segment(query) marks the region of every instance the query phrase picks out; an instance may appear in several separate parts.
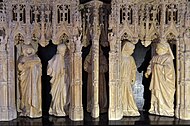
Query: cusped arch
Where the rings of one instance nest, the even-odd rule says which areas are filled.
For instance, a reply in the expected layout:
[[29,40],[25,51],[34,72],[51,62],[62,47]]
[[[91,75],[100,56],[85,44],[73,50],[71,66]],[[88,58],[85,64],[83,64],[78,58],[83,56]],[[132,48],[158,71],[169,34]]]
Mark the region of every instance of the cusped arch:
[[19,33],[14,34],[14,45],[17,45],[21,43],[24,43],[24,39],[25,41],[24,36],[26,36],[22,33],[18,32]]
[[62,34],[59,38],[59,43],[67,43],[69,39],[69,37],[66,33],[62,33]]
[[167,34],[166,37],[167,40],[177,40],[178,35],[177,37],[174,33],[171,32]]
[[171,24],[166,31],[164,35],[165,37],[171,34],[172,34],[177,38],[179,35],[179,33],[174,23],[172,22]]
[[71,34],[68,28],[64,25],[62,25],[56,34],[53,38],[53,43],[57,45],[59,44],[61,39],[62,39],[63,35],[65,35],[69,37],[71,36]]
[[[16,39],[15,40],[16,36],[20,34],[23,38],[23,42],[24,42],[26,35],[25,30],[20,27],[22,26],[18,25],[17,25],[12,32],[13,40],[14,38],[14,42],[15,46],[17,44],[19,44],[15,41]],[[16,43],[15,44],[15,42],[16,42]]]
[[128,28],[130,27],[126,24],[124,24],[124,28],[119,32],[119,36],[117,37],[122,38],[124,36],[122,35],[127,35],[129,39],[130,38],[134,38],[132,37],[136,34],[130,29],[132,28]]
[[33,30],[32,31],[32,37],[34,38],[38,38],[39,39],[41,35],[41,30],[39,24],[35,23],[34,26]]
[[121,41],[128,41],[133,42],[133,36],[132,36],[127,32],[125,32],[119,37]]
[[152,24],[148,32],[148,36],[150,36],[150,39],[153,40],[159,37],[159,33],[156,26],[154,25],[156,24]]

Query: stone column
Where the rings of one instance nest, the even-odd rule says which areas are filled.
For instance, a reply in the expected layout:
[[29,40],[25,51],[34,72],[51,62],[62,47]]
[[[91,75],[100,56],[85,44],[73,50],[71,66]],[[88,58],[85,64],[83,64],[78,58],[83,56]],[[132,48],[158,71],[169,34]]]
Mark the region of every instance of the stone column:
[[71,75],[70,96],[71,94],[69,113],[69,118],[74,121],[78,121],[83,120],[84,116],[83,112],[82,97],[82,55],[81,48],[82,50],[81,37],[83,35],[79,35],[78,28],[80,29],[81,26],[80,13],[78,10],[78,6],[79,2],[78,0],[76,1],[72,1],[71,6],[71,16],[72,14],[71,20],[73,24],[73,30],[72,28],[73,38],[71,44],[71,65],[72,65],[71,69],[72,71]]
[[185,81],[183,89],[184,90],[184,110],[182,110],[183,107],[180,107],[181,109],[180,111],[182,111],[180,115],[180,119],[190,120],[190,100],[189,98],[190,94],[189,90],[190,92],[190,78],[189,80],[190,74],[190,68],[189,70],[190,66],[190,50],[186,50],[184,55],[185,55],[184,70],[184,75],[185,73],[184,77],[184,81]]
[[109,29],[112,29],[112,33],[109,33],[108,37],[109,41],[110,48],[109,57],[109,105],[108,116],[109,120],[119,120],[123,118],[122,102],[121,95],[121,85],[120,80],[121,82],[120,75],[120,69],[121,51],[121,43],[119,35],[120,29],[120,17],[119,19],[120,13],[120,7],[116,1],[113,1],[114,4],[112,4],[112,13],[109,18]]
[[180,101],[181,98],[180,97],[181,92],[180,94],[180,50],[179,43],[179,39],[177,39],[176,46],[176,52],[177,50],[176,54],[177,52],[176,57],[176,62],[177,60],[176,65],[176,69],[177,69],[176,73],[177,71],[176,76],[176,102],[175,115],[178,119],[179,117],[179,111],[181,99]]
[[[1,38],[0,53],[0,75],[1,73],[0,82],[0,121],[8,121],[13,119],[17,117],[16,107],[15,98],[15,70],[14,51],[14,42],[12,38],[12,37],[9,36],[10,35],[9,32],[6,31],[6,37],[5,38]],[[7,12],[7,17],[9,17],[9,19],[11,19],[11,3],[8,2],[6,6]],[[7,30],[11,27],[7,25],[8,27],[5,29]],[[7,38],[8,35],[10,39],[5,39]],[[11,21],[9,20],[9,25]]]
[[108,116],[109,120],[118,120],[122,119],[123,115],[122,108],[121,95],[121,91],[119,90],[121,90],[119,74],[119,57],[118,59],[119,55],[115,52],[110,52],[109,55],[109,107]]
[[99,37],[100,33],[99,20],[99,4],[97,3],[95,3],[94,12],[93,17],[94,15],[93,25],[92,44],[92,89],[93,87],[92,92],[92,109],[91,116],[95,118],[99,117]]
[[95,118],[99,117],[99,40],[97,41],[98,40],[93,40],[92,51],[92,72],[93,70],[92,75],[92,89],[93,87],[92,92],[92,109],[91,116]]
[[52,30],[53,28],[52,35],[52,41],[55,45],[56,44],[58,43],[57,39],[59,38],[56,38],[56,31],[57,17],[57,9],[55,1],[53,1],[53,6],[52,11],[53,9],[52,18]]
[[180,80],[179,85],[180,89],[179,87],[180,93],[180,97],[179,112],[179,118],[184,118],[185,112],[186,111],[185,108],[185,102],[186,104],[185,96],[186,92],[185,91],[185,72],[184,74],[185,70],[185,65],[184,60],[185,62],[184,51],[184,47],[183,43],[182,45],[183,41],[184,40],[180,39],[179,44],[180,50],[179,48],[180,53],[179,51],[180,55],[180,60],[179,58],[180,62]]
[[[190,69],[189,71],[190,65],[190,60],[189,62],[190,56],[190,52],[189,41],[190,39],[188,37],[184,36],[184,40],[182,37],[180,40],[181,45],[179,51],[180,49],[180,60],[179,58],[180,65],[180,69],[179,77],[180,75],[179,83],[177,85],[177,103],[175,116],[178,118],[186,120],[189,120],[190,118],[190,102],[189,98],[188,98],[190,94],[189,89],[190,91],[190,78],[189,80],[190,73]],[[185,44],[184,42],[185,40]]]
[[[5,50],[5,48],[0,51],[0,60],[1,58],[0,71],[2,76],[0,80],[0,95],[1,93],[0,102],[0,121],[8,121],[13,119],[17,117],[16,107],[15,98],[15,73],[14,50],[14,43],[12,39],[9,39],[7,47],[7,50]],[[2,49],[2,44],[1,47]],[[6,39],[5,41],[7,41]]]
[[[82,96],[82,53],[80,49],[79,50],[77,49],[76,51],[71,54],[71,62],[72,66],[71,70],[72,68],[71,79],[72,77],[71,82],[72,80],[70,87],[70,93],[71,97],[70,102],[69,114],[69,118],[74,121],[76,121],[83,120],[84,116],[83,118],[83,113]],[[79,43],[74,43],[77,44],[81,44]]]
[[160,33],[161,39],[163,37],[164,33],[165,17],[165,14],[166,10],[165,6],[164,2],[165,4],[164,0],[161,0],[161,5],[160,3],[161,7],[161,11],[160,24]]
[[176,107],[176,111],[175,116],[178,118],[187,120],[190,119],[190,100],[188,100],[188,98],[190,94],[189,92],[190,88],[189,72],[190,64],[189,60],[190,58],[190,50],[189,46],[190,42],[189,36],[189,32],[188,30],[184,32],[184,24],[187,29],[187,18],[185,13],[186,9],[185,10],[186,6],[187,5],[183,4],[178,8],[179,10],[178,14],[179,12],[180,21],[179,19],[180,24],[179,31],[180,29],[180,34],[178,42],[179,63],[180,66],[178,71],[179,75],[178,74],[179,79],[177,81],[177,94],[176,100],[177,102]]
[[31,42],[31,35],[30,22],[30,5],[28,1],[26,3],[26,15],[25,13],[26,19],[26,34],[27,34],[25,43],[28,44]]

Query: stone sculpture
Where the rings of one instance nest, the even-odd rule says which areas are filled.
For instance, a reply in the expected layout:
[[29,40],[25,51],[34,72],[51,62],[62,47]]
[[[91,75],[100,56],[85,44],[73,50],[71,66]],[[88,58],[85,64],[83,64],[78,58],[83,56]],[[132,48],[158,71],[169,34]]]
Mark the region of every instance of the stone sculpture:
[[27,116],[33,118],[41,117],[42,115],[42,109],[41,88],[41,77],[42,75],[41,62],[39,58],[35,53],[35,51],[31,44],[27,45],[25,43],[22,47],[23,55],[20,56],[18,60],[18,68],[20,72],[19,73],[19,77],[20,97],[20,101],[21,99],[20,105],[20,109],[21,111],[20,116]]
[[[107,44],[108,38],[110,43],[109,62],[109,120],[117,120],[122,118],[121,107],[120,87],[121,77],[120,72],[121,64],[120,60],[121,54],[121,40],[125,39],[136,43],[138,40],[145,46],[151,45],[159,39],[165,37],[176,47],[173,46],[176,51],[176,107],[175,116],[180,119],[190,119],[190,99],[188,98],[189,94],[190,76],[190,40],[189,42],[190,36],[184,35],[190,33],[190,1],[186,0],[118,0],[113,0],[107,3],[95,0],[82,4],[81,5],[79,0],[23,0],[1,0],[0,17],[0,38],[4,41],[0,41],[0,61],[0,72],[2,76],[0,78],[0,92],[1,96],[0,101],[0,121],[6,121],[16,118],[16,111],[19,111],[16,106],[18,105],[20,100],[17,100],[16,95],[19,99],[19,92],[17,86],[17,67],[16,69],[17,56],[20,56],[20,48],[14,48],[20,46],[17,42],[22,41],[22,43],[26,43],[31,42],[32,46],[35,42],[35,48],[39,44],[46,46],[51,40],[56,45],[60,44],[61,39],[64,34],[68,37],[68,41],[72,43],[71,46],[75,45],[77,46],[73,37],[78,35],[77,28],[81,29],[83,31],[82,40],[86,40],[82,43],[86,48],[92,41],[93,50],[93,66],[92,70],[94,74],[92,77],[93,84],[94,97],[93,111],[92,117],[99,117],[98,99],[99,69],[99,48],[103,41]],[[70,76],[71,88],[70,117],[71,120],[83,120],[82,97],[82,58],[81,51],[76,51],[73,47],[69,50]],[[108,36],[109,31],[113,33],[112,35]],[[109,37],[113,38],[112,42]],[[143,99],[141,103],[143,105]]]
[[136,77],[136,66],[134,58],[131,55],[133,54],[135,46],[131,43],[130,42],[126,42],[123,47],[122,50],[121,67],[121,89],[122,97],[123,115],[126,116],[138,116],[140,115],[138,111],[138,109],[134,100],[132,89],[132,85],[136,84],[135,83]]
[[170,45],[166,42],[161,42],[157,44],[156,51],[157,55],[152,58],[145,74],[146,77],[148,78],[151,73],[152,73],[151,83],[149,88],[151,91],[151,107],[149,111],[149,113],[154,114],[166,116],[174,116],[174,103],[175,83],[175,73],[173,61],[174,57],[170,48]]
[[[106,83],[105,74],[108,70],[108,66],[106,58],[103,53],[102,49],[100,48],[100,62],[99,66],[100,64],[99,79],[99,101],[100,113],[104,113],[107,112],[108,103],[107,98]],[[84,69],[87,73],[88,72],[87,90],[87,111],[90,112],[92,111],[92,106],[93,100],[92,102],[93,97],[92,86],[93,86],[92,83],[92,46],[90,50],[90,51],[86,58],[84,62]]]
[[68,110],[69,106],[69,84],[67,80],[68,80],[68,74],[66,71],[65,55],[66,51],[67,48],[65,44],[61,44],[57,46],[57,53],[49,62],[48,60],[47,74],[51,76],[52,77],[50,81],[51,85],[51,89],[50,93],[52,96],[52,100],[50,106],[49,114],[51,115],[60,116],[64,116],[68,115],[69,109]]

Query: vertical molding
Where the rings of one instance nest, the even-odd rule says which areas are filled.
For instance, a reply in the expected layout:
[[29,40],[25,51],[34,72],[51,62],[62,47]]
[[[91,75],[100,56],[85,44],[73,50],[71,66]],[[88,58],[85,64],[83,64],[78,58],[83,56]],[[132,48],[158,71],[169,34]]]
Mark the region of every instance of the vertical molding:
[[2,66],[6,75],[5,77],[6,77],[4,81],[2,82],[0,82],[0,90],[1,98],[5,99],[1,101],[0,102],[0,121],[8,121],[16,118],[17,116],[15,98],[15,78],[14,74],[15,70],[14,57],[14,42],[10,33],[11,27],[11,20],[9,19],[13,19],[11,17],[11,2],[8,1],[5,3],[7,8],[6,13],[7,15],[5,23],[8,23],[6,29],[6,36],[10,36],[9,37],[8,41],[7,39],[4,40],[6,44],[7,48],[2,49],[3,53],[1,53],[2,57],[3,63],[0,64],[4,66]]
[[84,116],[83,113],[82,96],[82,57],[81,52],[73,52],[72,56],[71,57],[72,71],[71,75],[72,73],[71,79],[72,77],[70,88],[70,93],[71,97],[69,112],[69,118],[74,121],[78,121],[83,120]]
[[25,17],[26,15],[26,38],[25,43],[29,44],[31,41],[31,31],[30,27],[31,29],[30,24],[30,8],[31,10],[30,4],[27,0],[25,4],[26,4],[25,10],[26,12]]
[[94,13],[93,14],[93,19],[94,17],[92,28],[93,28],[92,43],[92,58],[93,56],[92,65],[92,89],[93,87],[92,92],[92,96],[93,94],[92,99],[93,99],[92,102],[92,111],[91,116],[95,118],[99,117],[99,34],[100,30],[99,23],[99,8],[100,6],[98,2],[97,4],[95,0],[94,3],[95,1],[94,5],[95,5],[93,9]]
[[[84,119],[83,109],[82,98],[82,54],[81,49],[82,47],[81,42],[81,38],[78,32],[77,33],[78,28],[80,28],[82,23],[80,19],[78,18],[82,18],[80,16],[78,7],[75,6],[80,4],[78,0],[76,1],[71,3],[71,12],[74,12],[72,13],[71,14],[72,17],[71,22],[73,27],[73,38],[71,44],[73,45],[71,51],[70,50],[71,58],[71,74],[70,93],[70,103],[69,114],[69,118],[74,121],[79,121]],[[77,39],[76,41],[74,38],[75,36]]]

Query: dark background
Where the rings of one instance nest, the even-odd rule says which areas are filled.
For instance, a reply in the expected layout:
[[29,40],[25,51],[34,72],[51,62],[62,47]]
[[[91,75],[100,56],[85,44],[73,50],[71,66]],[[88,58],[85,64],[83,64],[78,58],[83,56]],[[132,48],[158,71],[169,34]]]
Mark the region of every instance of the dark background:
[[51,86],[50,81],[51,77],[47,75],[47,68],[48,62],[56,53],[57,49],[57,45],[54,45],[51,40],[50,40],[49,44],[45,47],[43,47],[39,44],[38,48],[38,52],[37,53],[40,59],[41,59],[42,67],[42,111],[43,115],[48,115],[48,113],[51,101],[51,93],[50,95]]

